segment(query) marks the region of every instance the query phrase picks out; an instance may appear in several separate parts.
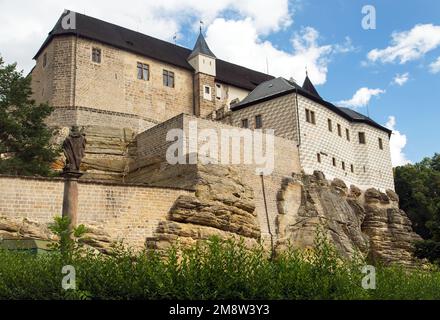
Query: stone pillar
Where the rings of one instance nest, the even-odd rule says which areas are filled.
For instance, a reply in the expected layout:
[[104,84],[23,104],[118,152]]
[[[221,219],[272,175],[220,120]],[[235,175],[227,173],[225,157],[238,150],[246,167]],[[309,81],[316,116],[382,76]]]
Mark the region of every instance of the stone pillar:
[[82,175],[81,173],[69,172],[64,172],[63,174],[64,180],[65,178],[64,187],[63,205],[62,214],[63,218],[67,216],[70,220],[70,226],[69,230],[72,231],[76,227],[78,220],[78,180]]

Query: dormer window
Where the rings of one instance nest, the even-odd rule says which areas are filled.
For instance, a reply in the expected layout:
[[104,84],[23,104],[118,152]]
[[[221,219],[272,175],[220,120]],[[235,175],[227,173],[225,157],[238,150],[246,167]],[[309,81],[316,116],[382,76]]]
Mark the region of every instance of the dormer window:
[[101,63],[102,59],[102,53],[101,49],[97,48],[93,48],[92,51],[92,62],[99,64]]

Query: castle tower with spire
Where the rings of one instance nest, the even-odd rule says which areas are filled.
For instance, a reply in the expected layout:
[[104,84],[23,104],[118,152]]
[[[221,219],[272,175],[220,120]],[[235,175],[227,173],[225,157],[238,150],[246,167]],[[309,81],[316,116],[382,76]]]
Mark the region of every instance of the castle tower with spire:
[[216,99],[215,92],[216,86],[215,81],[217,74],[216,57],[210,49],[203,35],[202,31],[201,29],[194,48],[188,59],[189,64],[193,67],[195,72],[194,79],[194,115],[204,118],[213,113],[216,109]]

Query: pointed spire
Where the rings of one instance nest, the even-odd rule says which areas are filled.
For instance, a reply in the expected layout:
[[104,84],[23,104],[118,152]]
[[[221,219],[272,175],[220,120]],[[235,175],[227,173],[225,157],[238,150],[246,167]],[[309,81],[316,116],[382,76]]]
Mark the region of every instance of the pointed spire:
[[191,54],[188,58],[188,60],[190,60],[199,54],[201,54],[205,55],[209,57],[216,58],[216,57],[212,52],[207,44],[202,32],[202,24],[200,27],[200,33],[197,40],[194,48]]
[[320,99],[322,99],[321,97],[315,88],[308,75],[308,72],[306,67],[306,77],[303,85],[302,88],[309,93],[314,96]]

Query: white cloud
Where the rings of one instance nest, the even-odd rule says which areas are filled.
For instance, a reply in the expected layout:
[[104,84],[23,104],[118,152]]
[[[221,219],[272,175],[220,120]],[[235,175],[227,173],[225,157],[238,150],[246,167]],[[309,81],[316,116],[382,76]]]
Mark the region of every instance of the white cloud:
[[380,89],[371,89],[366,87],[362,87],[364,88],[361,88],[355,93],[351,99],[338,102],[338,104],[339,104],[346,107],[356,108],[363,107],[367,106],[371,99],[375,96],[380,96],[378,95],[383,94],[387,91]]
[[409,80],[409,72],[402,74],[396,74],[396,76],[394,78],[392,83],[397,85],[402,86]]
[[387,128],[393,131],[390,142],[390,148],[393,167],[402,166],[411,163],[407,158],[404,152],[404,149],[407,144],[407,139],[406,135],[400,133],[396,128],[396,119],[394,116],[390,116],[386,125]]
[[430,72],[435,74],[440,72],[440,57],[438,57],[438,59],[432,63],[430,65]]
[[0,0],[2,9],[0,13],[0,52],[8,63],[17,61],[20,68],[29,71],[34,64],[32,58],[65,8],[111,22],[162,39],[171,41],[176,33],[181,40],[183,31],[189,27],[193,32],[197,31],[200,19],[204,21],[208,42],[215,54],[220,58],[261,71],[266,73],[268,60],[270,73],[276,76],[293,77],[300,82],[304,78],[306,65],[313,82],[320,85],[326,82],[329,61],[334,54],[340,54],[355,50],[349,37],[341,44],[318,45],[319,34],[314,28],[305,28],[293,34],[290,44],[290,49],[280,49],[264,38],[270,34],[284,29],[293,23],[293,7],[297,2],[285,0],[244,0],[240,1],[228,0],[207,1],[203,0],[174,0],[160,1],[130,0],[122,2],[115,0],[78,0],[74,2],[66,0],[41,0],[37,2],[30,0],[12,1]]
[[440,27],[432,24],[415,25],[411,30],[407,31],[393,33],[392,36],[391,45],[384,49],[374,49],[368,53],[368,59],[373,62],[379,61],[383,63],[389,63],[399,61],[400,65],[407,62],[421,58],[428,52],[435,49],[440,46]]
[[259,34],[267,34],[289,26],[293,22],[288,0],[245,0],[241,1],[227,0],[206,1],[202,0],[169,0],[165,1],[143,0],[130,0],[122,2],[115,0],[96,0],[92,1],[84,0],[71,1],[67,0],[42,0],[38,1],[28,0],[12,1],[0,0],[0,52],[8,63],[18,61],[20,67],[28,71],[33,65],[32,58],[63,11],[67,9],[82,13],[166,40],[171,40],[176,33],[181,37],[182,28],[189,25],[196,29],[200,20],[204,21],[207,26],[217,18],[229,14],[241,19],[249,18]]
[[288,79],[292,77],[299,82],[304,79],[306,66],[313,82],[318,85],[326,82],[328,70],[328,65],[332,56],[335,54],[342,53],[354,50],[349,38],[341,45],[321,45],[318,43],[319,35],[318,31],[310,27],[303,28],[300,32],[296,32],[291,39],[291,48],[290,52],[279,49],[270,42],[262,40],[254,23],[250,18],[242,20],[226,20],[222,18],[217,18],[209,27],[207,31],[207,41],[217,57],[238,64],[266,73],[269,66],[269,73],[275,76],[282,76]]

